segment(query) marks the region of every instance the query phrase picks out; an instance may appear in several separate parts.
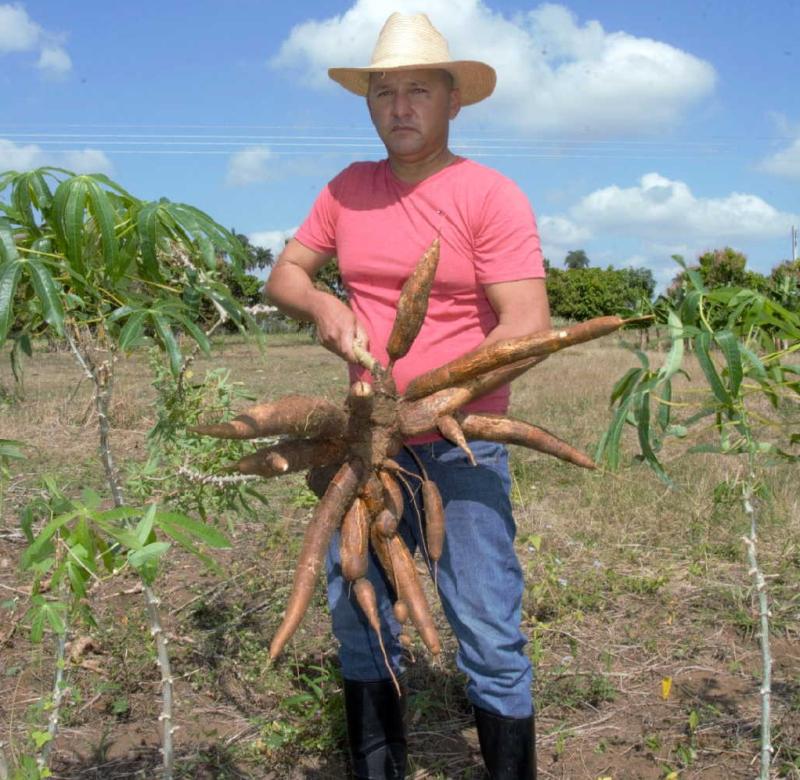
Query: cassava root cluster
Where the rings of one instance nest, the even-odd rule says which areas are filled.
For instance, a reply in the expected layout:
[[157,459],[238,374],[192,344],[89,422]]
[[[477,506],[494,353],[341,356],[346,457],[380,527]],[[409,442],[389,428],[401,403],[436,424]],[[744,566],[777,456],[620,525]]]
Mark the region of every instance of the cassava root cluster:
[[[558,350],[611,333],[625,323],[619,317],[602,317],[562,329],[550,330],[482,346],[414,379],[400,396],[391,375],[394,363],[408,353],[422,326],[439,257],[438,238],[423,255],[401,291],[394,324],[387,346],[389,364],[384,368],[363,347],[357,350],[358,361],[372,373],[372,383],[356,382],[351,386],[344,409],[322,398],[296,395],[254,406],[228,422],[194,427],[195,433],[223,438],[246,439],[281,436],[281,441],[244,457],[231,468],[237,472],[269,478],[296,471],[308,471],[308,483],[321,497],[306,531],[295,574],[293,588],[283,621],[270,645],[270,656],[276,659],[299,625],[313,595],[332,536],[339,528],[342,575],[352,583],[352,592],[380,640],[381,634],[375,593],[366,573],[371,549],[395,590],[394,615],[403,627],[411,620],[429,651],[438,655],[441,644],[410,552],[396,529],[403,514],[403,484],[418,478],[425,516],[425,547],[430,564],[435,565],[441,555],[445,531],[444,510],[437,486],[424,473],[409,476],[393,459],[408,438],[435,432],[462,448],[474,464],[468,440],[481,439],[526,446],[585,468],[595,468],[591,459],[554,435],[528,422],[504,416],[459,412],[467,403],[514,379]],[[405,645],[411,643],[404,627],[400,639]]]

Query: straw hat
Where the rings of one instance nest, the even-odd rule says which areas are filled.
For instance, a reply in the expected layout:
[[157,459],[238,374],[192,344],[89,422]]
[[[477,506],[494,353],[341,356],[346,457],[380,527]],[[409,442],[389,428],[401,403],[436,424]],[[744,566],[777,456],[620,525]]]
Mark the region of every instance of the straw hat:
[[394,12],[388,19],[381,30],[368,67],[360,68],[332,68],[328,70],[329,77],[356,95],[364,96],[368,93],[369,73],[433,68],[446,70],[453,76],[455,85],[460,91],[462,106],[476,103],[491,95],[497,78],[494,69],[483,62],[466,60],[456,61],[451,59],[447,42],[425,14],[407,15]]

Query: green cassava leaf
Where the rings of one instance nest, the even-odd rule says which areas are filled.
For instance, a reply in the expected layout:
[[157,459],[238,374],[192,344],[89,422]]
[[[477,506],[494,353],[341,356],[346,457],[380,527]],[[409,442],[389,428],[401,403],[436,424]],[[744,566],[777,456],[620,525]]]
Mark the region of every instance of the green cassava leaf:
[[732,397],[738,396],[743,376],[742,357],[738,340],[728,329],[715,333],[714,339],[722,351],[727,363],[729,392]]
[[0,265],[17,261],[19,257],[11,221],[4,217],[0,217]]
[[119,346],[122,351],[127,351],[136,347],[143,336],[144,330],[144,323],[148,316],[148,312],[144,310],[140,310],[130,314],[120,333],[119,340]]
[[154,580],[159,561],[164,556],[171,546],[169,542],[153,542],[140,549],[129,552],[127,557],[130,565],[139,572],[145,581],[149,584]]
[[609,402],[611,406],[620,398],[624,399],[628,396],[644,372],[644,369],[635,367],[628,370],[618,382],[613,387]]
[[604,434],[597,448],[595,458],[597,462],[605,461],[610,469],[615,470],[619,467],[621,454],[620,449],[620,443],[622,432],[630,410],[634,395],[629,393],[625,398],[621,400],[608,429]]
[[180,327],[184,328],[189,335],[193,338],[204,354],[209,355],[211,351],[211,345],[209,340],[204,331],[188,318],[181,314],[173,313],[172,318]]
[[668,380],[679,370],[683,360],[684,354],[684,340],[683,325],[679,317],[674,311],[670,310],[668,316],[668,323],[670,336],[672,343],[670,351],[664,364],[659,371],[659,378],[662,380]]
[[760,358],[751,350],[743,344],[739,344],[739,348],[741,355],[753,371],[753,374],[759,379],[768,380],[766,368]]
[[147,544],[151,536],[156,516],[157,504],[150,504],[138,524],[135,530],[136,537],[139,543],[139,547],[144,548]]
[[78,510],[73,510],[56,516],[45,525],[36,537],[32,544],[24,550],[21,559],[21,565],[23,569],[28,569],[34,561],[38,559],[39,554],[57,531],[73,519],[79,514]]
[[85,274],[86,270],[83,258],[83,237],[88,186],[84,177],[77,176],[61,183],[57,189],[54,203],[62,204],[58,194],[64,188],[63,209],[57,216],[62,228],[66,254],[67,258],[79,273]]
[[179,374],[182,366],[182,357],[178,343],[169,323],[164,315],[156,311],[150,311],[150,318],[160,342],[168,356],[171,370],[176,377]]
[[40,260],[31,259],[26,262],[25,266],[37,295],[41,303],[44,318],[56,331],[61,336],[64,332],[64,312],[58,287],[49,270]]
[[731,405],[732,400],[728,392],[722,382],[715,366],[710,356],[709,348],[711,341],[710,335],[705,331],[695,337],[693,341],[697,358],[701,368],[714,395],[719,402],[727,406]]
[[143,265],[143,277],[153,280],[161,280],[157,251],[161,235],[159,216],[161,205],[158,201],[152,201],[145,204],[139,211],[137,217],[137,228],[140,248]]
[[667,379],[661,386],[657,401],[659,402],[657,420],[659,426],[662,431],[666,431],[670,427],[671,417],[672,383],[671,379]]
[[0,345],[4,342],[7,336],[13,320],[13,308],[14,296],[22,269],[23,261],[15,260],[0,264]]
[[173,527],[168,533],[171,538],[185,550],[199,559],[211,571],[217,574],[221,574],[223,569],[207,554],[197,547],[193,539],[189,535],[184,533]]
[[672,484],[657,457],[651,442],[650,415],[650,392],[645,392],[636,397],[634,407],[637,424],[637,433],[642,456],[661,480],[668,484]]
[[104,267],[106,272],[110,278],[116,280],[120,277],[119,248],[115,232],[116,217],[114,208],[108,195],[95,181],[88,180],[86,184],[89,210],[97,225],[100,235]]
[[215,527],[192,518],[180,513],[170,512],[159,512],[156,516],[156,523],[166,534],[171,535],[176,531],[181,531],[186,533],[210,547],[221,549],[230,547],[231,543],[225,535]]

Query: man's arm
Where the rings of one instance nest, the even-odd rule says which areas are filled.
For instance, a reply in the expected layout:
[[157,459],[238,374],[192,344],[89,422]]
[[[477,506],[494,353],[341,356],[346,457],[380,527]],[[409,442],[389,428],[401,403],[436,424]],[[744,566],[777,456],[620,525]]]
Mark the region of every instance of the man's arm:
[[483,344],[488,344],[504,339],[527,335],[550,328],[550,316],[545,279],[524,279],[522,280],[489,284],[484,287],[488,299],[498,318],[498,324],[487,336]]
[[296,319],[315,323],[319,339],[323,346],[351,362],[356,362],[352,347],[354,340],[358,339],[366,349],[367,343],[366,333],[349,307],[334,296],[316,288],[313,282],[315,275],[330,258],[329,254],[315,252],[295,239],[290,239],[279,257],[268,278],[265,289],[268,299],[284,313]]

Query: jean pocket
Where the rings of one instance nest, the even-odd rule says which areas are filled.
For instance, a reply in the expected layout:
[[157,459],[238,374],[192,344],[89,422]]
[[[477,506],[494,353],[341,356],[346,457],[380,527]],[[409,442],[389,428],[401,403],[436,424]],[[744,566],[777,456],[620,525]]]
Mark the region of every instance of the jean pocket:
[[[496,469],[500,468],[507,459],[507,450],[503,444],[481,440],[469,441],[470,448],[475,458],[476,465]],[[443,450],[434,452],[433,460],[439,464],[454,468],[475,469],[468,456],[461,448],[455,445],[447,445]]]

